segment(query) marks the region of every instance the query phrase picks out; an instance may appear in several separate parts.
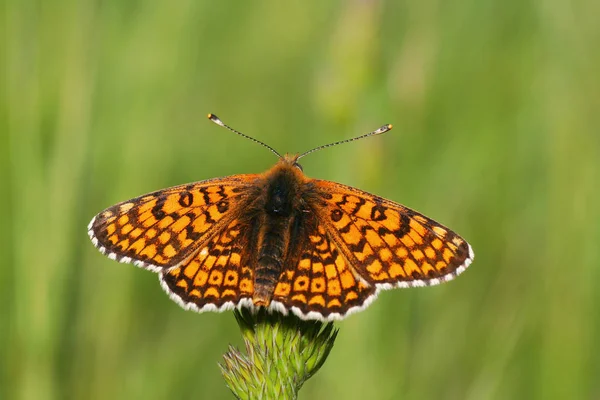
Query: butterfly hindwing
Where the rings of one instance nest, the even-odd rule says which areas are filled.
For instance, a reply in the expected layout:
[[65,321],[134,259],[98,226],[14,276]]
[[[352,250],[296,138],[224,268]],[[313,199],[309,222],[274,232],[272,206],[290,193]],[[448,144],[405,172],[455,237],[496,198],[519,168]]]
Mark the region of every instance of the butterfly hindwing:
[[110,258],[123,262],[131,262],[137,265],[157,272],[177,265],[185,260],[212,235],[217,231],[224,228],[232,218],[246,189],[254,179],[256,175],[237,175],[230,177],[222,178],[173,187],[148,194],[113,206],[98,214],[89,224],[88,233],[94,245]]
[[306,230],[305,238],[295,238],[296,243],[303,243],[297,262],[289,263],[279,278],[279,282],[275,289],[273,300],[276,308],[280,308],[284,311],[290,309],[301,318],[329,320],[340,319],[348,313],[362,308],[375,293],[375,287],[366,282],[354,271],[336,245],[331,239],[323,225],[319,224]]
[[435,284],[451,279],[463,271],[472,262],[473,254],[468,243],[454,232],[427,217],[401,205],[357,189],[329,181],[315,180],[315,186],[323,203],[318,209],[322,220],[331,236],[354,269],[368,282],[380,288],[423,286]]
[[184,308],[200,312],[208,310],[223,310],[232,308],[245,301],[246,305],[252,306],[251,298],[254,290],[253,283],[253,272],[248,263],[248,258],[244,251],[247,246],[247,229],[237,220],[232,220],[228,226],[201,246],[187,262],[175,268],[160,273],[161,284],[170,297]]

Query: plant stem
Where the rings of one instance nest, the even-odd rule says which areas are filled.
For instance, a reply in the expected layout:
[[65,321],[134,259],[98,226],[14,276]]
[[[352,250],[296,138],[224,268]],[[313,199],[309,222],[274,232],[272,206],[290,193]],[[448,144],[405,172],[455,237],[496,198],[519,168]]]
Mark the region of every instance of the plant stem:
[[315,374],[325,361],[334,344],[338,331],[333,328],[333,323],[324,323],[320,321],[305,321],[293,315],[285,316],[279,313],[268,313],[264,308],[255,313],[247,309],[233,311],[244,340],[247,356],[231,345],[224,357],[224,363],[219,365],[229,388],[238,399],[296,399],[299,391],[305,381]]

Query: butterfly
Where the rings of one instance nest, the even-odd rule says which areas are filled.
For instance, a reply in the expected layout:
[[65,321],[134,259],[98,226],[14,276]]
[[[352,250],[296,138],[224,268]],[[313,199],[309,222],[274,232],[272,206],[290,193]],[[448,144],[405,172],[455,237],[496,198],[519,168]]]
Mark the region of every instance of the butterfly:
[[197,311],[220,311],[242,307],[257,309],[262,307],[285,314],[292,313],[303,319],[327,321],[338,320],[367,307],[385,289],[435,285],[453,279],[469,266],[475,256],[471,246],[454,232],[431,219],[402,205],[346,185],[307,177],[298,162],[301,157],[323,148],[387,132],[393,126],[387,125],[365,135],[319,147],[299,155],[281,155],[269,146],[229,127],[213,114],[208,114],[210,120],[271,150],[280,158],[272,168],[261,174],[244,174],[206,180],[156,191],[109,207],[94,217],[87,228],[93,244],[110,259],[135,265],[158,273],[161,285],[171,298],[185,309]]

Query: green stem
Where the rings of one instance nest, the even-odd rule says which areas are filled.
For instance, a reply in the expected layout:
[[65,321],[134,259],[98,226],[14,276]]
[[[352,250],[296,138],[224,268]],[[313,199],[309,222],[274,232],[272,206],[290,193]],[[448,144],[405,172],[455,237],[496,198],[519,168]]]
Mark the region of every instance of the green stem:
[[244,339],[247,356],[232,346],[224,356],[224,363],[219,366],[229,388],[238,399],[296,399],[299,391],[305,381],[315,374],[325,361],[334,344],[338,331],[333,328],[333,323],[324,323],[320,321],[304,321],[293,315],[285,316],[279,313],[269,313],[263,309],[254,314],[246,308],[234,313]]

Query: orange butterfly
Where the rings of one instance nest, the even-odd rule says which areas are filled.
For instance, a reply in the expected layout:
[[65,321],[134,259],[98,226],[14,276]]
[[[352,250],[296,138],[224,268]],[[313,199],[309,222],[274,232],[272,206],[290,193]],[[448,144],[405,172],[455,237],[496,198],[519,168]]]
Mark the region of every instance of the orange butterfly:
[[366,135],[316,148],[300,155],[279,155],[274,149],[227,126],[216,115],[208,114],[213,122],[265,146],[280,157],[274,167],[262,174],[233,175],[160,190],[110,207],[93,218],[88,227],[88,233],[94,245],[111,259],[159,272],[161,285],[171,298],[184,308],[196,311],[221,311],[238,307],[264,307],[287,314],[289,310],[301,318],[327,321],[341,319],[368,306],[382,289],[435,285],[452,279],[465,270],[472,261],[474,254],[469,244],[457,234],[432,220],[399,204],[342,184],[306,177],[298,163],[299,158],[325,147],[387,132],[392,125],[386,125]]

